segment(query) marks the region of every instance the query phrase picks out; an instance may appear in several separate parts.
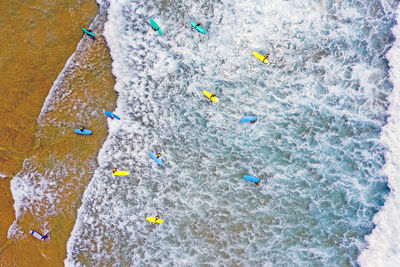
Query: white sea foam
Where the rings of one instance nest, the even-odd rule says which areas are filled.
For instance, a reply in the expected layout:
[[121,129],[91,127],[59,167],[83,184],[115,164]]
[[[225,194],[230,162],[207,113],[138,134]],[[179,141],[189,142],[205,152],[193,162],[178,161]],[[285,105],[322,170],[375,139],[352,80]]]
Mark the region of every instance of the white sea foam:
[[[366,237],[368,244],[367,248],[362,252],[358,259],[359,263],[363,266],[369,266],[373,267],[380,266],[400,266],[400,165],[400,57],[400,25],[399,23],[394,26],[392,30],[396,40],[393,46],[390,50],[387,55],[390,67],[390,78],[393,84],[393,90],[389,98],[390,104],[388,111],[389,117],[386,124],[383,128],[381,139],[387,150],[385,154],[386,162],[383,168],[383,172],[388,178],[390,192],[383,207],[374,217],[373,221],[376,226],[370,235]],[[398,8],[397,13],[398,23],[400,17],[400,8]]]
[[[23,168],[10,182],[11,190],[14,200],[14,207],[16,220],[10,227],[8,234],[8,238],[21,238],[22,232],[21,228],[17,222],[24,213],[28,212],[34,215],[45,219],[57,213],[56,204],[58,198],[62,197],[62,192],[58,187],[57,180],[52,179],[52,177],[57,177],[57,175],[63,175],[60,169],[47,172],[43,174],[33,167],[34,166],[33,161],[36,159],[32,158],[24,161]],[[42,222],[41,229],[42,232],[47,232],[51,229],[46,228],[46,222]]]

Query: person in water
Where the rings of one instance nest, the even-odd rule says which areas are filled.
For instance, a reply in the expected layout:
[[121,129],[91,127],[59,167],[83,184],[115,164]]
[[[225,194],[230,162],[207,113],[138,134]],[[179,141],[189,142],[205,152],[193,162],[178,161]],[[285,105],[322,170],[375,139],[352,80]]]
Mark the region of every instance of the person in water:
[[200,22],[196,24],[196,27],[200,26],[202,24]]
[[161,157],[161,154],[159,152],[156,156],[157,159]]
[[253,124],[258,120],[251,120],[250,123]]
[[83,126],[81,126],[80,129],[81,132],[84,132],[85,127]]
[[159,29],[160,28],[156,28],[152,27],[153,31],[158,31]]
[[266,59],[267,60],[269,56],[269,54],[266,54],[264,57],[263,61],[264,63]]
[[48,239],[48,234],[47,234],[41,237],[43,238],[40,239],[45,240],[47,237]]
[[112,173],[115,174],[117,170],[117,168],[113,168],[113,169]]

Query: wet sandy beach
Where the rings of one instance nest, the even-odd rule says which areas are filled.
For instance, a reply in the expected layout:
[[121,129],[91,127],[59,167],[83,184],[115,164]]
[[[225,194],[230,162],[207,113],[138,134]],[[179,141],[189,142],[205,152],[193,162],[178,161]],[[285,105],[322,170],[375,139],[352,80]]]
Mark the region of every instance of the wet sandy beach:
[[[62,266],[66,253],[66,243],[75,221],[76,211],[80,204],[80,199],[97,163],[96,156],[101,145],[107,135],[106,119],[102,113],[104,109],[112,110],[117,96],[113,90],[114,79],[111,73],[111,60],[104,40],[101,34],[107,14],[98,15],[93,28],[100,35],[96,42],[85,36],[80,49],[72,60],[73,64],[67,69],[65,77],[59,84],[58,93],[63,94],[63,100],[52,104],[52,109],[44,114],[38,123],[38,118],[47,95],[54,82],[75,50],[82,37],[81,27],[87,27],[93,20],[99,8],[94,0],[61,2],[45,1],[32,1],[24,3],[16,1],[0,2],[0,10],[6,10],[0,21],[0,35],[2,39],[0,46],[1,71],[0,108],[3,119],[3,123],[0,129],[2,136],[0,140],[0,174],[6,178],[0,179],[1,220],[0,225],[0,266]],[[9,233],[9,229],[15,220],[14,201],[10,191],[10,181],[18,172],[30,183],[40,182],[38,178],[44,176],[57,177],[58,185],[52,188],[56,193],[56,202],[50,203],[36,199],[30,202],[30,211],[21,211],[17,222]],[[39,231],[44,227],[51,230],[49,239],[44,242],[34,239],[29,233],[30,228]],[[73,134],[72,129],[84,124],[96,133],[87,139]]]

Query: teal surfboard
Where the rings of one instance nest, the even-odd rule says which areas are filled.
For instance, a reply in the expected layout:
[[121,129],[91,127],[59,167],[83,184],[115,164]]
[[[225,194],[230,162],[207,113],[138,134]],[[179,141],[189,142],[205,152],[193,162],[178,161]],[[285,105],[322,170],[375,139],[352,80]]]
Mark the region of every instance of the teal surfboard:
[[150,19],[150,23],[152,24],[153,29],[154,29],[159,33],[157,34],[162,35],[162,32],[160,28],[156,22],[152,19]]
[[84,28],[81,29],[87,34],[94,37],[97,36],[92,32],[91,32]]
[[201,33],[205,34],[206,32],[206,30],[200,26],[196,26],[197,23],[196,23],[192,21],[191,20],[191,25],[198,31]]

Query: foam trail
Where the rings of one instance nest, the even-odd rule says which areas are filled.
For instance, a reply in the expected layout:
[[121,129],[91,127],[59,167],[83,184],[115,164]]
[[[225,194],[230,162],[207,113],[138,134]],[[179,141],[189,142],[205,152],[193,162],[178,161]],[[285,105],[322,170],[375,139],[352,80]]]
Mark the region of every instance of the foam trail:
[[389,51],[387,55],[390,66],[390,77],[393,84],[393,91],[390,97],[390,106],[388,110],[389,118],[387,123],[383,128],[381,139],[383,144],[389,149],[385,154],[386,162],[383,168],[383,172],[388,178],[388,183],[391,190],[382,209],[375,215],[373,222],[377,225],[370,235],[366,237],[368,244],[367,249],[363,250],[357,261],[363,266],[400,266],[400,169],[400,57],[400,26],[399,22],[400,14],[400,7],[397,11],[398,23],[393,27],[392,31],[396,38],[394,45]]
[[[85,41],[85,38],[82,38],[79,42],[75,51],[70,57],[67,61],[63,69],[59,74],[53,84],[45,100],[42,108],[37,120],[39,124],[46,113],[52,110],[57,101],[62,101],[63,97],[61,96],[69,94],[65,90],[61,85],[63,80],[68,76],[68,74],[72,72],[75,66],[79,66],[79,62],[77,60],[76,55],[76,51],[85,50],[89,43]],[[98,14],[93,21],[97,21]],[[89,27],[93,27],[92,23]]]

